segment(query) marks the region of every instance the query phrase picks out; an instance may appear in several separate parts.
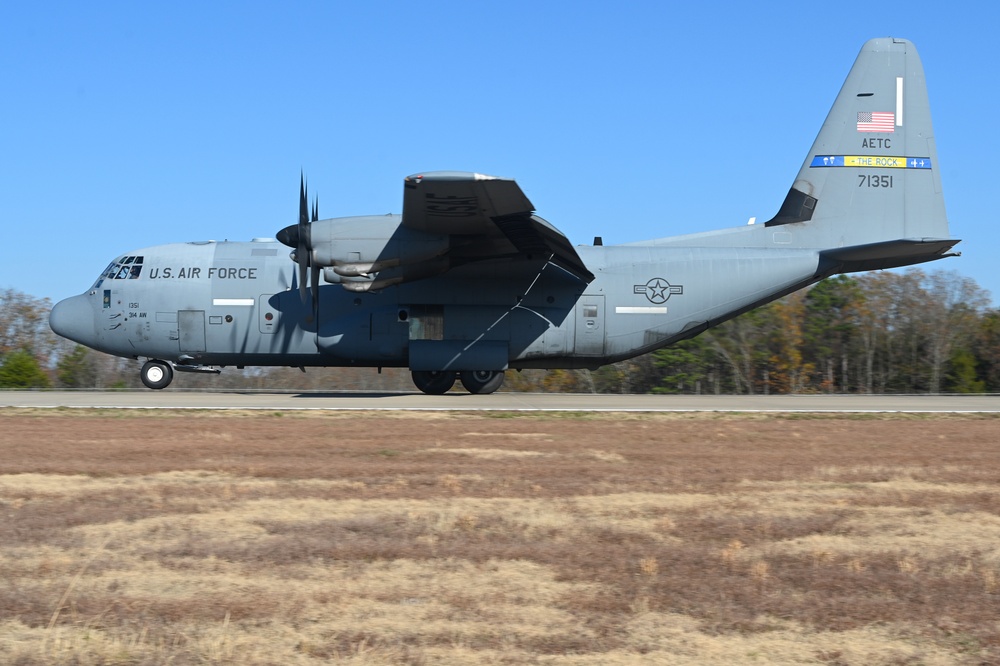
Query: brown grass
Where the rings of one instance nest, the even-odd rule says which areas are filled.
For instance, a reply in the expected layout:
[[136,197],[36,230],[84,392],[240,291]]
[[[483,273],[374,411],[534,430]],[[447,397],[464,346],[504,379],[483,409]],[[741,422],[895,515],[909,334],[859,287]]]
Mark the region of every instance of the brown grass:
[[646,663],[1000,664],[1000,420],[980,417],[855,419],[710,416],[544,417],[247,414],[223,417],[208,412],[179,415],[0,412],[0,662],[19,664],[276,664],[619,664]]

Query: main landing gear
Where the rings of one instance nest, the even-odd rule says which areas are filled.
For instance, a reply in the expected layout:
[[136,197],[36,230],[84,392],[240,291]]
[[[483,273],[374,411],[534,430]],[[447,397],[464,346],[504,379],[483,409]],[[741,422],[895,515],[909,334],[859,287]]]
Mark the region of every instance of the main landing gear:
[[[473,394],[490,394],[499,389],[504,379],[504,371],[466,371],[457,374],[464,388]],[[421,391],[430,395],[442,395],[452,388],[456,380],[456,373],[445,371],[412,371],[411,376],[416,387]]]
[[173,378],[173,370],[170,364],[159,360],[152,359],[145,362],[142,367],[140,373],[140,377],[143,384],[150,389],[162,389],[167,387],[171,382]]
[[500,371],[467,371],[460,373],[460,379],[464,388],[473,394],[490,394],[499,389],[504,380],[504,372]]

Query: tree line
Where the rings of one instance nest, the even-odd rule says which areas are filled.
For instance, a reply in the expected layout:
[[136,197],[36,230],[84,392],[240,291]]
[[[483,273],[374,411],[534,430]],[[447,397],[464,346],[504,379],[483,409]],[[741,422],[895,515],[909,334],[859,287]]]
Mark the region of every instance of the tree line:
[[832,277],[726,322],[694,338],[638,358],[607,366],[587,375],[574,371],[550,371],[532,380],[549,390],[619,392],[763,394],[776,393],[967,393],[1000,392],[1000,309],[990,308],[990,295],[971,279],[950,271],[925,272],[917,268],[902,272],[880,272]]
[[[767,394],[772,393],[967,393],[1000,392],[1000,309],[990,307],[990,295],[973,281],[954,272],[911,269],[904,272],[879,272],[830,278],[722,324],[694,338],[637,358],[592,370],[509,371],[504,388],[509,390],[562,392]],[[46,325],[50,301],[11,290],[0,292],[0,387],[48,387],[99,388],[138,386],[138,362],[103,355],[55,336]],[[245,371],[227,370],[220,376],[178,375],[178,387],[411,390],[407,371],[340,368],[310,370],[305,374],[286,368],[258,368]]]

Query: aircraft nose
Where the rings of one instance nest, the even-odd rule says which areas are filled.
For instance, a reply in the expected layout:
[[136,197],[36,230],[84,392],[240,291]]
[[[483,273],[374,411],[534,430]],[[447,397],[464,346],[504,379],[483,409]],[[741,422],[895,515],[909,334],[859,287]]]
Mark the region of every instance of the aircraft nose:
[[49,318],[49,325],[54,332],[63,337],[85,345],[92,344],[95,330],[93,309],[90,300],[84,295],[78,295],[58,302],[51,310]]

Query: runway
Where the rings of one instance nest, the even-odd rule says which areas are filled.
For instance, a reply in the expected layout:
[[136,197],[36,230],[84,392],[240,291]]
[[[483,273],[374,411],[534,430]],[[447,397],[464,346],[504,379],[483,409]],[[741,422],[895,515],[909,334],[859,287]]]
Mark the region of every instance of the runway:
[[417,392],[287,392],[187,391],[169,390],[162,391],[140,390],[112,391],[0,391],[0,408],[82,408],[252,410],[371,410],[450,411],[501,411],[536,412],[559,411],[612,412],[807,412],[864,413],[890,412],[907,413],[1000,413],[1000,395],[734,395],[707,396],[580,394],[496,393],[491,395],[474,395],[458,392],[441,396],[430,396]]

